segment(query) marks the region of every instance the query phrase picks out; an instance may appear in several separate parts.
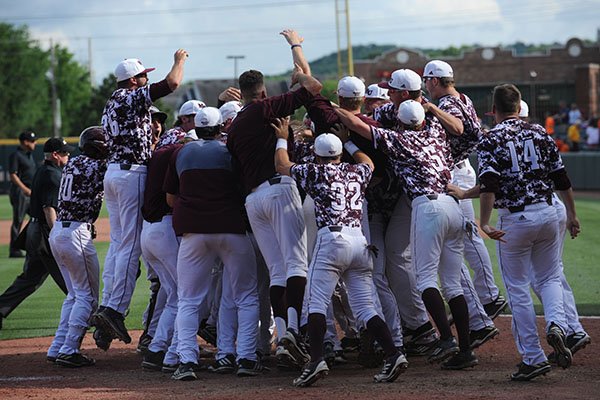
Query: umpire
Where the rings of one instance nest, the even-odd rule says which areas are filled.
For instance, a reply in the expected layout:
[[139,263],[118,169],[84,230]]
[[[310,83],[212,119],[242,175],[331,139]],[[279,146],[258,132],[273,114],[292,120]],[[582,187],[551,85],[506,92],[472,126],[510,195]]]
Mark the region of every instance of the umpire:
[[19,140],[20,144],[16,151],[9,156],[9,171],[11,184],[9,196],[11,204],[13,208],[13,216],[10,234],[10,252],[9,257],[24,257],[23,253],[15,244],[16,239],[21,229],[25,216],[29,209],[32,179],[35,173],[36,165],[33,155],[37,137],[33,131],[24,131],[19,136]]
[[0,328],[2,324],[2,319],[7,317],[18,305],[42,285],[49,273],[62,291],[67,294],[66,285],[50,249],[48,239],[50,231],[56,219],[60,183],[63,167],[68,163],[69,153],[75,149],[60,138],[50,138],[44,145],[44,163],[36,172],[32,181],[30,207],[31,221],[27,230],[26,245],[27,252],[22,272],[11,285],[0,297]]

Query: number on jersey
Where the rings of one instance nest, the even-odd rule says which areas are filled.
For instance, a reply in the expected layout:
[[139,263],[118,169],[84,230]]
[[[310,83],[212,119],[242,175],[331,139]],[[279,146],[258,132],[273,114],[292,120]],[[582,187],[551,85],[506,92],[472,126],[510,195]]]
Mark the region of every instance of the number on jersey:
[[[346,210],[346,190],[344,184],[340,182],[333,182],[331,187],[335,195],[335,200],[332,204],[332,208],[337,211],[342,211]],[[351,194],[350,203],[350,209],[355,210],[359,210],[362,208],[359,200],[361,187],[358,182],[348,182],[348,190]]]
[[[523,158],[522,162],[530,164],[530,168],[533,170],[539,169],[538,156],[538,150],[535,146],[533,139],[529,138],[530,139],[526,139],[522,142],[523,152]],[[511,172],[515,173],[520,171],[519,161],[520,162],[516,149],[514,142],[510,141],[506,143],[509,148],[511,160]]]
[[70,201],[72,197],[73,174],[63,174],[61,178],[60,190],[60,194],[59,198],[62,200],[66,201]]

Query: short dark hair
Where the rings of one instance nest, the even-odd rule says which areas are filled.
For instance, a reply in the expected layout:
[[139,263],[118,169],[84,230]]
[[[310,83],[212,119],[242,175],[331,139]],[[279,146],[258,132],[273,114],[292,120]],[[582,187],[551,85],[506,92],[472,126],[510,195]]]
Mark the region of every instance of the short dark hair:
[[341,108],[349,110],[355,110],[361,107],[364,102],[364,97],[358,97],[354,98],[350,97],[342,97],[338,96],[339,104]]
[[239,78],[239,83],[240,89],[244,98],[253,98],[258,96],[264,85],[264,79],[263,75],[260,71],[254,70],[248,70],[241,74]]
[[421,89],[417,89],[419,90],[407,91],[409,95],[409,99],[414,100],[418,99],[421,95],[422,93]]
[[441,86],[445,88],[452,87],[456,86],[455,85],[454,78],[452,77],[440,77],[442,78],[438,78]]
[[510,114],[517,113],[520,107],[521,93],[515,85],[511,84],[504,84],[495,86],[493,96],[493,102],[495,106],[497,111],[501,114]]
[[217,126],[207,127],[195,127],[195,131],[199,139],[200,138],[210,138],[215,137],[218,133],[219,135],[221,127],[222,126],[218,125]]

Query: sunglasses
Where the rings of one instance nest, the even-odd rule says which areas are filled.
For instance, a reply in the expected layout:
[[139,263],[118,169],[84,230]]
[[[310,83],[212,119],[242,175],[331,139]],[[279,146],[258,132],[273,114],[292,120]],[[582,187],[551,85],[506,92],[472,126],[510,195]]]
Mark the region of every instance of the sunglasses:
[[134,78],[146,78],[147,80],[147,73],[142,73],[134,76],[136,77]]

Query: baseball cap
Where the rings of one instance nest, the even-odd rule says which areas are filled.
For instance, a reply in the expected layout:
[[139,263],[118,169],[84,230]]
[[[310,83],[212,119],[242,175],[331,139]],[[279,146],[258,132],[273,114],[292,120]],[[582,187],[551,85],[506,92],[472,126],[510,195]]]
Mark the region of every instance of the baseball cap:
[[118,64],[115,70],[115,75],[117,79],[117,83],[123,81],[135,76],[143,73],[147,73],[155,70],[155,68],[145,68],[140,60],[135,58],[130,58],[122,61]]
[[520,108],[519,115],[517,115],[521,118],[525,118],[529,117],[529,109],[528,105],[525,101],[521,100],[520,103]]
[[398,112],[398,118],[403,124],[410,125],[419,125],[423,122],[425,118],[425,114],[423,106],[419,102],[412,100],[406,100],[400,104]]
[[165,122],[167,118],[167,114],[161,111],[155,106],[150,106],[149,110],[151,114],[152,119],[158,119],[161,123],[165,123]]
[[197,100],[189,100],[182,104],[182,105],[179,110],[178,115],[182,116],[186,115],[190,115],[197,114],[199,110],[207,106],[204,102]]
[[334,157],[340,155],[342,152],[342,148],[343,148],[341,140],[335,135],[331,133],[323,133],[317,137],[314,143],[314,151],[317,156],[326,157]]
[[421,77],[415,72],[409,69],[400,69],[394,71],[391,76],[390,80],[386,82],[382,82],[378,84],[379,87],[387,89],[391,89],[412,91],[421,90]]
[[241,102],[237,101],[230,101],[225,103],[219,108],[222,118],[223,121],[228,121],[226,120],[232,119],[236,117],[238,112],[241,110],[242,106]]
[[198,140],[198,137],[194,129],[192,129],[185,134],[182,139],[185,140],[185,139]]
[[64,152],[71,153],[76,149],[72,146],[68,145],[64,139],[60,138],[50,138],[45,142],[43,150],[44,153],[60,152]]
[[38,139],[33,131],[25,131],[19,134],[19,141],[35,141]]
[[447,63],[443,61],[439,60],[432,60],[425,65],[423,77],[433,77],[442,78],[446,77],[453,78],[453,70],[451,66]]
[[224,122],[223,121],[220,111],[214,107],[206,107],[199,110],[196,114],[194,119],[195,127],[201,128],[206,127],[212,127],[220,125]]
[[365,96],[365,86],[362,80],[354,76],[346,76],[339,80],[337,88],[337,92],[338,96],[348,98],[359,98]]
[[366,98],[370,98],[388,100],[390,99],[388,93],[388,89],[383,88],[381,87],[377,84],[370,84],[366,90],[366,94],[365,96]]

